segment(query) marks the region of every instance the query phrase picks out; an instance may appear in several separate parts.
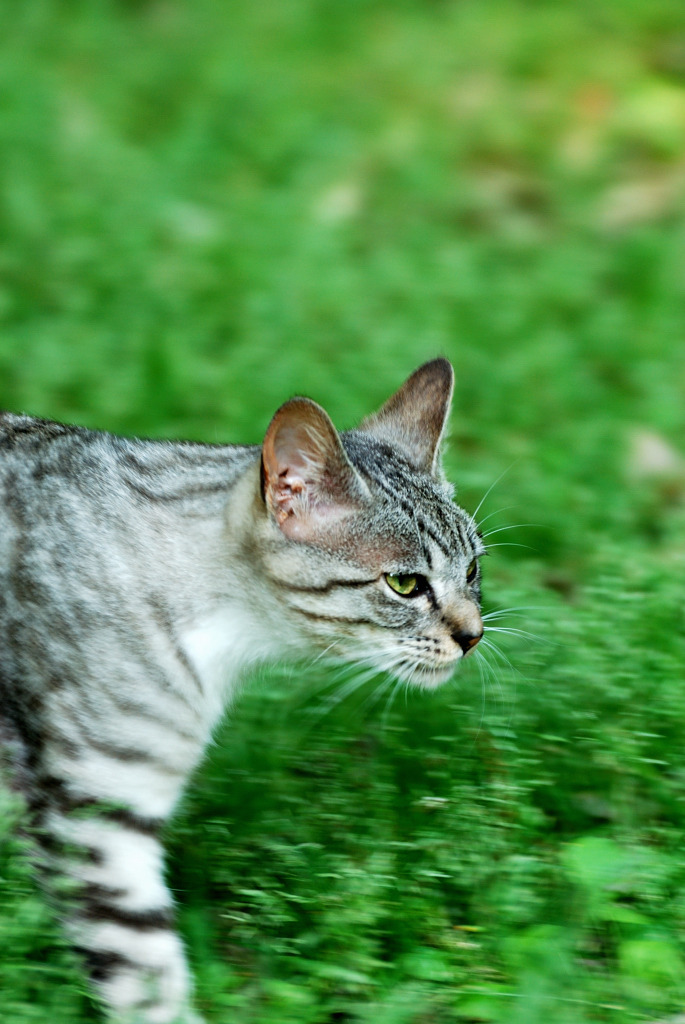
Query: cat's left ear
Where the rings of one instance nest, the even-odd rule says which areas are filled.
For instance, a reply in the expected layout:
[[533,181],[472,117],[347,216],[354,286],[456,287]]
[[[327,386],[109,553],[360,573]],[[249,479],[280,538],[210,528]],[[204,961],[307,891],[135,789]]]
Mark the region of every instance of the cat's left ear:
[[290,400],[278,409],[266,433],[262,450],[263,498],[284,535],[293,540],[315,541],[333,525],[364,505],[368,500],[368,490],[347,457],[337,431],[325,410],[310,399],[297,397]]
[[449,414],[454,382],[454,373],[450,362],[444,358],[438,358],[419,367],[402,386],[377,412],[360,423],[360,429],[402,450],[410,462],[419,469],[434,476],[440,476],[440,446]]

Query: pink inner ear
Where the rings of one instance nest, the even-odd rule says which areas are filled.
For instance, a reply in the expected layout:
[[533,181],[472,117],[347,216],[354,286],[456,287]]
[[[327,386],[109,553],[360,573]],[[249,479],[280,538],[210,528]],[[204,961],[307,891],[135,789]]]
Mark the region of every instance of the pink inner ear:
[[277,477],[272,480],[271,497],[277,521],[281,527],[288,518],[302,518],[307,515],[317,483],[317,475],[322,471],[312,457],[308,459],[305,452],[314,450],[313,440],[307,427],[300,423],[282,425],[273,445],[272,467],[277,473]]
[[272,492],[272,498],[275,508],[276,518],[280,526],[290,517],[306,512],[307,499],[306,483],[300,475],[286,468],[279,475]]
[[326,454],[318,451],[315,438],[305,424],[295,424],[284,424],[280,429],[273,445],[273,459],[279,478],[286,473],[295,477],[299,477],[304,481],[306,476],[316,474],[319,462],[323,463]]
[[267,504],[283,533],[294,539],[313,539],[334,522],[346,516],[364,500],[363,486],[348,460],[334,426],[323,409],[307,399],[294,398],[277,411],[266,433],[263,448],[264,487]]

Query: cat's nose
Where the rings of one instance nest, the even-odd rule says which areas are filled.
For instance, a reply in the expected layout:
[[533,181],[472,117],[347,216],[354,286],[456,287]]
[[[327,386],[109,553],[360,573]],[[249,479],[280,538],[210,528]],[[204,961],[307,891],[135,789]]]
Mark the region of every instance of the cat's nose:
[[483,629],[481,628],[479,632],[455,631],[451,634],[455,643],[460,646],[465,656],[476,646],[483,636]]
[[481,639],[484,631],[482,618],[478,608],[471,600],[460,600],[456,599],[449,605],[449,609],[443,620],[448,627],[451,638],[456,645],[460,647],[464,656],[468,655]]

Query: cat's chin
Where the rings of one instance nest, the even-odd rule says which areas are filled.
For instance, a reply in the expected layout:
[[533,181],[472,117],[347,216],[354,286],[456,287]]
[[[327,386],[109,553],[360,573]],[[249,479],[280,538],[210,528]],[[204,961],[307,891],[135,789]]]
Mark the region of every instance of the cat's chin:
[[400,678],[409,683],[421,689],[434,689],[451,679],[455,672],[458,662],[455,661],[445,666],[440,667],[424,666],[416,666],[410,671],[397,673]]

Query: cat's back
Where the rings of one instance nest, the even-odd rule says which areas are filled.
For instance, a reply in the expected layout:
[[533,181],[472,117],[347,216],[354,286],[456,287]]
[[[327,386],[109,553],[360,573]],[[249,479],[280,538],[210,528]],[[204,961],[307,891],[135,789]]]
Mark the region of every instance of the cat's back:
[[138,439],[0,411],[0,621],[3,593],[34,608],[53,583],[51,599],[89,586],[93,597],[102,600],[103,586],[133,590],[132,582],[159,577],[178,548],[173,538],[180,534],[187,539],[201,533],[203,519],[221,513],[234,480],[256,457],[252,447],[209,445],[193,442]]
[[107,435],[82,428],[19,414],[0,412],[0,483],[3,489],[0,499],[0,508],[5,513],[28,492],[59,483],[64,487],[70,483],[85,491],[91,473],[100,473],[106,461]]
[[186,599],[174,575],[175,559],[193,546],[188,524],[201,536],[202,524],[197,508],[224,500],[237,464],[245,461],[240,451],[178,442],[129,439],[112,434],[10,413],[0,413],[0,720],[20,692],[48,691],[51,677],[72,689],[107,666],[111,674],[124,646],[137,631],[144,639],[141,649],[152,644],[150,631],[155,629],[153,612],[161,600],[174,607]]
[[195,497],[205,501],[209,493],[225,494],[235,477],[254,457],[254,449],[248,446],[212,445],[194,442],[128,438],[106,432],[0,411],[0,521],[9,531],[13,524],[27,530],[49,523],[50,529],[58,533],[79,521],[98,528],[124,523],[137,514],[148,520],[164,510],[183,512]]
[[40,621],[45,628],[48,614],[58,617],[60,606],[71,594],[83,589],[84,581],[96,579],[111,536],[107,518],[122,518],[121,485],[108,435],[41,419],[4,412],[0,416],[0,648],[7,648],[13,636],[10,627],[19,622],[23,630]]
[[96,432],[85,429],[31,416],[4,411],[0,411],[0,473],[4,472],[12,463],[21,462],[26,463],[27,459],[42,461],[47,456],[55,442],[60,442],[62,451],[67,440],[73,443],[91,437],[97,436]]
[[113,454],[108,435],[51,421],[4,412],[0,414],[0,573],[7,570],[22,548],[38,545],[47,553],[58,539],[69,534],[73,542],[82,523],[91,520],[96,507],[103,504],[106,493],[110,501],[117,491]]

